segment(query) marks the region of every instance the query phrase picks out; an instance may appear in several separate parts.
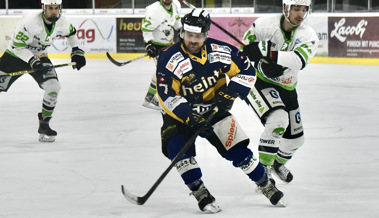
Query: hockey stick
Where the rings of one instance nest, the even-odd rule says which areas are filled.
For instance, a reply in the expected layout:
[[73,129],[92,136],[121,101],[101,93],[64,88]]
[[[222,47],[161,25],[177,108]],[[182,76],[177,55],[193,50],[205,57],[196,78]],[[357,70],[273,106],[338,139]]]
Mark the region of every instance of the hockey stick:
[[146,57],[150,55],[146,54],[145,54],[141,56],[134,59],[129,60],[125,62],[119,62],[112,58],[108,52],[106,52],[106,54],[108,58],[111,62],[117,66],[119,66],[119,67],[123,66],[127,64],[135,61]]
[[[0,71],[0,76],[14,76],[30,73],[32,73],[36,71],[32,69],[29,70],[25,70],[9,73],[5,73],[7,72]],[[50,68],[58,68],[67,66],[76,65],[76,63],[74,62],[70,63],[68,63],[56,65],[51,66]]]
[[[198,129],[194,134],[187,142],[175,157],[172,161],[171,163],[154,184],[146,194],[142,196],[141,197],[133,194],[127,190],[126,190],[122,184],[121,188],[122,192],[126,199],[135,204],[139,205],[143,205],[153,193],[159,185],[167,175],[173,167],[182,157],[185,152],[190,148],[197,137],[204,128],[205,127]],[[218,111],[217,105],[213,110],[211,114],[209,116],[207,120],[210,121]]]
[[[218,24],[212,20],[211,21],[212,25],[213,24],[218,28],[229,36],[240,44],[244,46],[246,46],[246,44],[244,43],[236,37],[231,33]],[[194,9],[197,8],[193,5],[189,3],[185,0],[178,0],[188,6],[190,8]]]

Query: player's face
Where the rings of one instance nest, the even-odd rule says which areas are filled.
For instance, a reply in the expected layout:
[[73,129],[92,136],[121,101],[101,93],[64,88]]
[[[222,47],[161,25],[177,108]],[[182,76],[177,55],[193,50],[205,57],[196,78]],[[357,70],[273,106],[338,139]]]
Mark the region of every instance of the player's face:
[[301,24],[301,22],[305,19],[308,9],[308,7],[303,5],[293,5],[290,10],[289,17],[288,17],[291,22],[295,25],[297,26]]
[[206,37],[204,33],[196,33],[185,31],[184,30],[183,40],[186,47],[191,54],[195,54],[199,52],[200,52],[201,48],[204,44]]
[[170,6],[172,4],[172,0],[161,0],[161,4],[162,3],[165,5]]
[[58,5],[46,5],[45,7],[45,11],[44,11],[46,19],[47,18],[58,18],[60,13],[60,6]]

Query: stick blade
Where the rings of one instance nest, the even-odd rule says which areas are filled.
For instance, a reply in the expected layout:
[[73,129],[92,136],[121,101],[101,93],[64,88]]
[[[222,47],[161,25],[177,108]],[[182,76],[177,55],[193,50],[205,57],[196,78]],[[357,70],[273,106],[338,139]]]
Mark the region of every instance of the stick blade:
[[110,56],[109,52],[106,52],[106,55],[109,60],[114,64],[117,66],[121,66],[125,65],[125,64],[118,62]]
[[146,200],[142,197],[138,197],[138,196],[133,194],[126,189],[125,189],[123,185],[122,184],[121,189],[122,193],[127,200],[134,204],[138,205],[142,205],[144,204]]

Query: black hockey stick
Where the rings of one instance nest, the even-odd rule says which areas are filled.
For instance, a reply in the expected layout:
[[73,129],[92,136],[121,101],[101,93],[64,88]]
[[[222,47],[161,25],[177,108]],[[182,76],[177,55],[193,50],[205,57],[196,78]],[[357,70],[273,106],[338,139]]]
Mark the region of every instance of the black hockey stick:
[[[10,73],[6,73],[2,71],[0,71],[0,76],[14,76],[30,73],[32,73],[36,71],[32,69],[29,70],[24,70]],[[76,63],[74,62],[70,63],[69,63],[54,65],[49,68],[58,68],[68,66],[76,65]]]
[[[211,23],[215,25],[218,28],[229,36],[240,44],[244,46],[246,46],[246,44],[244,43],[236,37],[231,33],[218,24],[212,20],[211,19]],[[195,6],[189,3],[185,0],[180,0],[178,1],[182,2],[190,8],[195,9],[193,8],[197,8]]]
[[[204,127],[199,129],[194,133],[194,134],[187,142],[175,157],[172,161],[171,163],[154,184],[146,194],[142,196],[141,197],[133,194],[127,190],[125,189],[123,185],[121,186],[122,192],[126,199],[135,204],[139,205],[143,205],[153,193],[159,185],[167,175],[176,163],[181,159],[183,155],[191,146],[196,139],[199,134],[203,131]],[[209,116],[207,120],[210,121],[218,111],[217,105],[213,110],[211,114]]]
[[108,52],[106,52],[106,54],[108,58],[111,62],[117,66],[119,66],[120,67],[135,61],[146,57],[150,55],[146,54],[145,54],[141,56],[134,59],[129,60],[125,62],[119,62],[112,58]]

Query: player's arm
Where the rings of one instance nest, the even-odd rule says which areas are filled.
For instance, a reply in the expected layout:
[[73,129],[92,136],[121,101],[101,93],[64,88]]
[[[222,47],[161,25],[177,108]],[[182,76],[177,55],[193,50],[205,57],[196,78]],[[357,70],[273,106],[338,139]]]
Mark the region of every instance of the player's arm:
[[184,123],[189,114],[192,110],[189,103],[184,97],[179,94],[181,84],[179,79],[170,71],[166,67],[166,63],[163,59],[161,55],[160,57],[157,66],[156,78],[157,88],[157,95],[163,110],[172,117],[179,121]]
[[230,90],[238,93],[240,98],[243,99],[247,96],[251,89],[254,85],[256,80],[256,76],[255,69],[252,65],[251,63],[242,52],[236,49],[233,49],[232,54],[232,62],[230,66],[230,68],[227,74],[230,79],[230,81],[228,85],[228,89]]
[[70,47],[72,48],[71,57],[71,62],[75,62],[76,64],[77,65],[73,65],[73,69],[75,69],[79,70],[84,66],[86,65],[85,52],[81,49],[79,48],[79,44],[78,39],[76,34],[77,32],[75,27],[71,24],[69,24],[68,33],[66,36],[66,38]]
[[318,39],[314,37],[313,37],[302,43],[297,45],[292,51],[278,51],[276,57],[276,58],[271,60],[272,62],[284,67],[294,70],[300,70],[304,68],[309,62],[311,58],[315,55],[317,51]]
[[14,37],[11,45],[13,54],[18,57],[24,61],[28,63],[30,59],[34,57],[33,53],[28,49],[28,45],[32,43],[34,35],[33,33],[29,31],[29,27],[28,29],[25,25],[21,25],[16,28],[16,29]]

